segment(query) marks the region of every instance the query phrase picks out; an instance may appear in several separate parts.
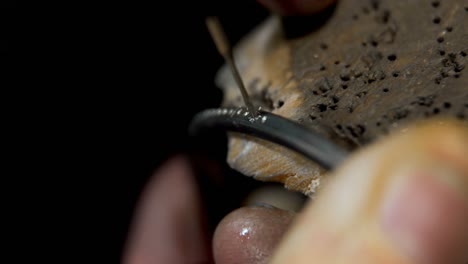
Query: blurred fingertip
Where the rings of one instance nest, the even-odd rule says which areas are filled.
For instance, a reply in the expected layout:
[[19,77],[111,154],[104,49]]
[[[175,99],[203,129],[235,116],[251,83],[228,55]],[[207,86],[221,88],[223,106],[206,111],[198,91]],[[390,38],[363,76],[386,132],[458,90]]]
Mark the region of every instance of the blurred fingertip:
[[225,264],[232,263],[264,263],[270,256],[294,217],[294,213],[262,204],[256,206],[240,208],[232,212],[222,220],[216,229],[213,242],[214,255],[216,263],[221,263]]

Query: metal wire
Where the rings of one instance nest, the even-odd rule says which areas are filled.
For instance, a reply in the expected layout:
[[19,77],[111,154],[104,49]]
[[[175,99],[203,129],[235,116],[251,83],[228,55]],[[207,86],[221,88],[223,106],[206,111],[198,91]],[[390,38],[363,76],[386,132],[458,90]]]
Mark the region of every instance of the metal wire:
[[190,134],[197,134],[206,129],[221,128],[229,131],[233,131],[267,140],[281,145],[297,152],[303,155],[307,158],[315,162],[324,168],[329,170],[334,168],[342,162],[347,157],[349,153],[326,138],[308,129],[297,123],[277,115],[268,112],[258,111],[258,115],[254,117],[251,116],[247,109],[243,108],[232,109],[223,108],[219,109],[211,109],[200,112],[194,117],[190,126]]

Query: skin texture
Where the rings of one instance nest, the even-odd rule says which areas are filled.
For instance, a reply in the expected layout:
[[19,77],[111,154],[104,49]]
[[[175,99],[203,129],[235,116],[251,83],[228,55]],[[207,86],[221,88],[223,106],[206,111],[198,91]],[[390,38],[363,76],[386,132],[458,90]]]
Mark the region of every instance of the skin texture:
[[136,211],[132,227],[130,232],[126,251],[123,257],[123,263],[209,263],[211,254],[203,219],[199,195],[192,170],[186,158],[179,156],[171,159],[157,171],[144,190],[139,206]]
[[[400,243],[401,249],[419,263],[463,263],[463,260],[467,260],[468,256],[458,253],[466,250],[468,229],[466,222],[468,215],[468,206],[459,195],[455,193],[447,186],[442,185],[430,175],[423,172],[419,174],[415,174],[403,188],[389,198],[381,209],[381,222],[383,230],[388,232],[389,239]],[[450,228],[445,226],[448,222],[452,223]],[[410,203],[406,206],[399,206],[404,203]]]
[[214,252],[214,258],[216,263],[234,264],[235,263],[267,263],[278,243],[294,217],[294,213],[276,208],[254,207],[249,207],[236,210],[224,218],[218,226],[214,236],[213,248]]

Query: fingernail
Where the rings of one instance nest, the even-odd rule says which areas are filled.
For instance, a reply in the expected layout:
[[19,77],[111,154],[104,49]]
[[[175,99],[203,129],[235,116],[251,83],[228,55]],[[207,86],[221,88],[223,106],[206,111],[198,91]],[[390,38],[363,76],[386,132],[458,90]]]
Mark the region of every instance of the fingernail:
[[390,240],[391,244],[413,263],[466,263],[468,259],[468,206],[467,191],[464,185],[468,176],[451,169],[427,169],[416,170],[405,175],[396,176],[384,198],[380,213],[382,226],[384,232]]

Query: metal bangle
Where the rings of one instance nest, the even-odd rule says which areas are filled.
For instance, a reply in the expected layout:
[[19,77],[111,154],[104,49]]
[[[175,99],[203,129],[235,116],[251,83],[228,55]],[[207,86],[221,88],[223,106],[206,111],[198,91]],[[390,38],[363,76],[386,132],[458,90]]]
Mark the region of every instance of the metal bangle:
[[193,119],[190,126],[190,133],[195,134],[199,133],[206,129],[220,128],[225,130],[237,132],[256,137],[276,143],[295,151],[303,155],[324,168],[329,170],[334,168],[347,158],[349,153],[328,139],[309,129],[295,122],[274,114],[260,110],[255,117],[244,108],[231,109],[225,108],[219,109],[208,109],[197,114]]

